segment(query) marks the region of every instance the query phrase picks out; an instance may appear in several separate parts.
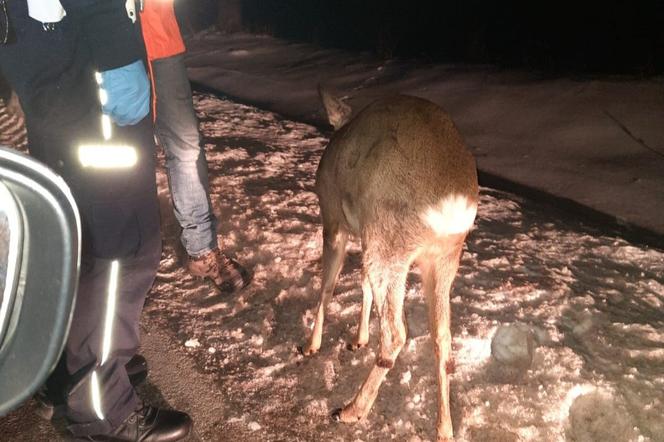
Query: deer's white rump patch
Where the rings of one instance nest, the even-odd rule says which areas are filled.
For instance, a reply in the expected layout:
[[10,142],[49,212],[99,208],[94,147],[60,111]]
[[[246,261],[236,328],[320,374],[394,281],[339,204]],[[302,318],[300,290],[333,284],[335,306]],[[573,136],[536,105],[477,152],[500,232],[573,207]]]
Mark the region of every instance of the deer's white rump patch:
[[422,215],[423,220],[430,226],[437,235],[447,235],[463,233],[471,229],[477,212],[477,206],[474,202],[469,200],[465,195],[454,194],[444,197],[439,204],[431,207]]

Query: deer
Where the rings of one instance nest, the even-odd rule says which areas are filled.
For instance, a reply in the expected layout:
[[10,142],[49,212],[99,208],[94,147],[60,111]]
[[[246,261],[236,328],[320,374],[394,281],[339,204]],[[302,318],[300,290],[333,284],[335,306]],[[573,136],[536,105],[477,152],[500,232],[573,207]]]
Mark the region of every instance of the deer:
[[428,313],[429,328],[436,360],[438,389],[437,393],[438,411],[436,431],[438,441],[452,441],[453,429],[450,412],[448,375],[451,370],[450,290],[458,269],[465,239],[474,224],[479,199],[477,173],[474,159],[449,115],[437,105],[424,99],[402,94],[376,100],[352,118],[352,108],[320,86],[319,94],[334,132],[320,160],[316,175],[315,192],[318,196],[323,229],[322,274],[320,298],[309,343],[301,350],[306,357],[320,350],[326,308],[332,296],[345,256],[349,234],[360,238],[362,251],[362,287],[363,297],[358,332],[351,346],[357,348],[368,345],[370,312],[373,304],[379,320],[380,336],[376,359],[366,379],[350,403],[332,414],[335,420],[347,423],[355,422],[367,416],[377,396],[379,388],[406,342],[404,303],[407,276],[412,265],[419,267]]

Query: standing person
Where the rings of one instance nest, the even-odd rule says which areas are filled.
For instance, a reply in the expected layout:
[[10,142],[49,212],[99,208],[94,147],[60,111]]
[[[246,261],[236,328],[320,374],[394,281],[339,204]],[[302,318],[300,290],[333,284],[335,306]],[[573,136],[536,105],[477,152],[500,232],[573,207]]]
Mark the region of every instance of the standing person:
[[173,441],[185,438],[193,424],[188,415],[179,411],[154,408],[139,400],[129,380],[125,366],[139,346],[139,319],[146,293],[152,285],[160,258],[159,218],[155,179],[154,148],[149,110],[149,84],[142,60],[140,40],[124,0],[0,0],[0,70],[19,97],[25,116],[31,155],[44,162],[60,174],[69,185],[79,208],[83,227],[81,266],[78,292],[64,355],[67,382],[65,415],[70,432],[79,440],[148,441]]
[[216,228],[217,222],[210,203],[207,163],[204,150],[201,145],[197,119],[193,107],[192,93],[184,62],[185,48],[173,8],[173,0],[145,0],[141,16],[142,31],[148,59],[154,94],[153,103],[155,111],[155,133],[165,151],[167,171],[175,215],[182,229],[181,241],[188,255],[187,269],[192,275],[210,279],[223,293],[232,293],[246,287],[250,281],[250,275],[238,262],[222,253],[218,245]]

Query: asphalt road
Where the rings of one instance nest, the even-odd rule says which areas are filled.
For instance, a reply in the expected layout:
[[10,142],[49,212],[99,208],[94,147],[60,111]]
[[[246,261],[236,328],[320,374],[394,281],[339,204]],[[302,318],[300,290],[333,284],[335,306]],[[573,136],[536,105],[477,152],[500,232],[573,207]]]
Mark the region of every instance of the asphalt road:
[[[218,413],[223,396],[219,387],[211,376],[203,374],[197,369],[193,360],[185,354],[168,333],[148,323],[143,323],[142,328],[143,333],[141,353],[147,358],[150,368],[149,380],[140,388],[140,394],[150,403],[165,407],[186,410],[196,417],[194,433],[187,437],[186,442],[215,440],[215,425],[224,419],[224,415]],[[26,405],[0,420],[0,441],[51,442],[69,440],[62,422],[49,422],[40,417],[37,412],[37,405],[33,400]]]

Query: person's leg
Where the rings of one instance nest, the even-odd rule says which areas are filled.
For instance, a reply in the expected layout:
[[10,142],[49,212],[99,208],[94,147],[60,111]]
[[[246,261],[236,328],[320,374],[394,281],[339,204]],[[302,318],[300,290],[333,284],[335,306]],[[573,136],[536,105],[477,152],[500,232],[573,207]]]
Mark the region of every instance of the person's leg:
[[167,171],[175,215],[182,229],[181,240],[189,256],[186,269],[194,276],[209,278],[223,293],[231,293],[246,287],[251,279],[251,275],[236,261],[223,254],[219,249],[216,234],[217,221],[212,210],[210,200],[207,167],[205,153],[201,146],[197,120],[193,107],[191,88],[186,73],[183,54],[152,61],[152,72],[156,98],[156,111],[155,132],[165,151]]
[[89,213],[93,223],[86,223],[87,245],[84,249],[85,267],[80,280],[79,299],[85,294],[82,300],[78,300],[66,349],[67,369],[75,380],[68,394],[66,416],[70,424],[69,428],[75,436],[112,436],[114,440],[132,440],[140,434],[148,440],[176,440],[187,435],[192,423],[186,414],[174,411],[165,411],[143,406],[136,396],[128,376],[126,365],[137,352],[139,344],[139,320],[146,294],[152,285],[161,257],[160,221],[155,179],[154,148],[152,141],[152,124],[148,117],[135,126],[114,129],[114,139],[122,144],[134,146],[138,154],[138,163],[130,169],[101,171],[97,170],[83,171],[72,178],[74,195],[82,202],[84,213]]
[[[67,418],[72,424],[69,429],[77,436],[109,433],[121,425],[128,416],[138,408],[139,402],[129,380],[125,366],[137,351],[139,344],[139,319],[146,294],[153,282],[160,256],[159,234],[158,225],[139,213],[139,222],[148,221],[140,229],[149,235],[135,256],[117,260],[88,257],[87,267],[80,280],[80,292],[89,296],[78,296],[76,308],[81,314],[75,313],[66,350],[68,372],[74,375],[81,372],[82,378],[79,384],[75,382],[67,398]],[[113,292],[110,288],[114,279],[118,290]]]
[[[74,424],[69,427],[75,435],[105,434],[118,427],[140,405],[124,367],[136,353],[139,346],[139,321],[146,294],[152,285],[160,261],[161,245],[150,122],[148,117],[136,126],[114,129],[114,136],[137,149],[140,161],[132,169],[102,172],[98,170],[76,174],[72,188],[93,221],[86,224],[87,241],[79,286],[79,295],[66,348],[67,371],[74,376],[74,384],[67,398],[67,419]],[[114,189],[104,193],[104,188]]]
[[217,248],[216,221],[210,202],[207,165],[204,151],[200,145],[198,123],[193,107],[192,94],[182,55],[178,55],[160,59],[152,61],[152,70],[156,96],[156,112],[155,131],[159,140],[165,151],[167,171],[175,215],[182,229],[181,240],[188,254],[193,257],[197,257]]
[[0,100],[3,100],[4,102],[8,102],[11,96],[12,91],[9,85],[0,72]]
[[[105,434],[120,426],[131,413],[138,408],[139,401],[130,383],[124,366],[131,358],[139,346],[138,319],[144,300],[146,284],[152,282],[154,265],[146,260],[131,258],[117,261],[87,257],[79,284],[81,294],[78,298],[70,332],[71,336],[66,345],[67,364],[68,372],[74,375],[74,382],[66,400],[67,405],[66,414],[72,433],[76,436]],[[109,293],[109,285],[114,277],[119,288],[123,288],[122,292]],[[119,264],[117,273],[112,271],[114,261]]]

